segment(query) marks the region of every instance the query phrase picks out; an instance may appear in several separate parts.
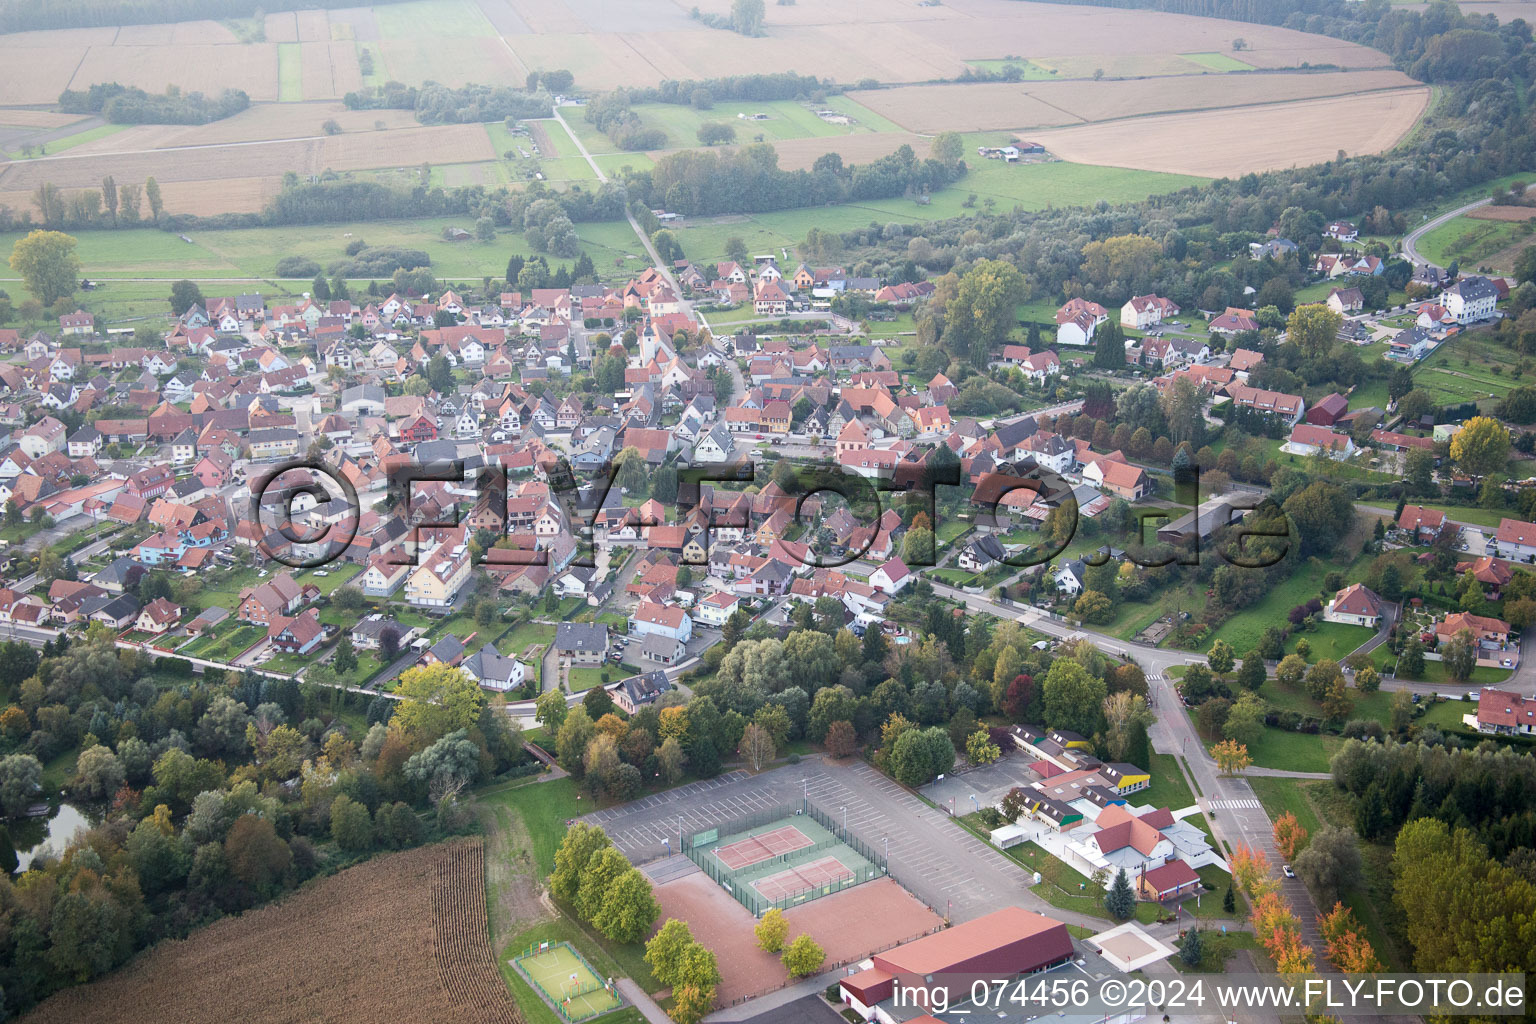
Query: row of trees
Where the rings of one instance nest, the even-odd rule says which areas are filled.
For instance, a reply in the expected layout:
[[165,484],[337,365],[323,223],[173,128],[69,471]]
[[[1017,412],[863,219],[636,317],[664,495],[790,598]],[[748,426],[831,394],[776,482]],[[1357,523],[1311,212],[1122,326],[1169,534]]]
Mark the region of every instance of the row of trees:
[[204,19],[219,20],[260,16],[265,13],[306,8],[347,6],[340,0],[328,0],[320,4],[311,0],[62,0],[47,4],[38,4],[25,0],[3,0],[0,4],[0,34],[31,30],[141,24],[157,24]]
[[574,909],[575,913],[612,941],[628,944],[640,941],[650,930],[660,912],[649,881],[613,844],[602,828],[577,821],[568,828],[556,853],[554,869],[548,880],[551,895]]
[[183,93],[177,86],[169,86],[164,93],[152,94],[136,87],[126,87],[116,82],[94,84],[82,91],[66,89],[59,97],[59,106],[66,112],[100,115],[114,124],[175,124],[198,125],[233,116],[249,107],[250,99],[243,90],[225,89],[216,96],[208,96],[200,92]]
[[380,86],[349,92],[342,99],[348,109],[412,109],[418,121],[424,124],[470,123],[552,117],[553,102],[550,94],[540,89],[522,90],[503,85],[481,85],[472,83],[456,88],[429,81],[419,88],[392,81]]

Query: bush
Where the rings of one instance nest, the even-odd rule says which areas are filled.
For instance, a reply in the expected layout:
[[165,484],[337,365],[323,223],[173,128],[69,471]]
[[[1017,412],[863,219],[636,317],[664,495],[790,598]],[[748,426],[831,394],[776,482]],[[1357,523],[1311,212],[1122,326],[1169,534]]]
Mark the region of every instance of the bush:
[[287,278],[312,278],[321,272],[321,268],[318,262],[310,258],[298,256],[288,256],[278,260],[275,270],[277,276]]

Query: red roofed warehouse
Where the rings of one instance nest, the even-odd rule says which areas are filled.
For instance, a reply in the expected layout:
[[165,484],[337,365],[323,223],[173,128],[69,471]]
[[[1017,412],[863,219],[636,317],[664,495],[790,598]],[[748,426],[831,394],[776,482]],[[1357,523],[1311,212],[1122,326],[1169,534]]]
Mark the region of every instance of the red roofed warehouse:
[[[971,977],[1006,978],[1044,970],[1072,959],[1072,940],[1064,924],[1018,907],[1006,907],[985,916],[872,956],[872,967],[839,982],[841,999],[867,1021],[876,1016],[875,1006],[892,997],[896,982],[934,991],[952,985],[951,1003],[968,999]],[[943,975],[958,976],[946,980]]]

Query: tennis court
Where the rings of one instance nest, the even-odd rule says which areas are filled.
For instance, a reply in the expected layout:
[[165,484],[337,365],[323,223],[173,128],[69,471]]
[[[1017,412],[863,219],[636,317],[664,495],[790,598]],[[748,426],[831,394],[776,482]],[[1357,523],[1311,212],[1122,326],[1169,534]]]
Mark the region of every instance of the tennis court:
[[716,849],[713,853],[725,868],[735,871],[771,858],[812,846],[815,840],[793,825],[786,825],[771,831],[745,838]]
[[843,864],[835,856],[827,856],[811,862],[795,866],[774,874],[760,878],[749,884],[768,901],[778,901],[795,894],[849,880],[855,877],[855,872]]
[[787,804],[766,808],[683,838],[682,853],[757,917],[774,907],[784,910],[886,875],[884,857],[811,802],[803,800],[798,804]]
[[534,945],[513,961],[514,966],[565,1021],[581,1021],[623,1006],[623,1001],[568,942]]

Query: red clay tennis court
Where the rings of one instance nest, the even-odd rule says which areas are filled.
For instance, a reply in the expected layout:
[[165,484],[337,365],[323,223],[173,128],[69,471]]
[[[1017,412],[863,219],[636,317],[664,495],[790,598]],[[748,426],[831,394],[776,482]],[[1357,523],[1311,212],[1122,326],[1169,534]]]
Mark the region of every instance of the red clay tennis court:
[[853,878],[854,873],[834,857],[828,856],[754,881],[750,885],[767,900],[776,901],[792,894]]
[[760,835],[746,838],[718,848],[713,852],[723,867],[735,871],[760,862],[813,845],[813,840],[793,825],[787,825]]

